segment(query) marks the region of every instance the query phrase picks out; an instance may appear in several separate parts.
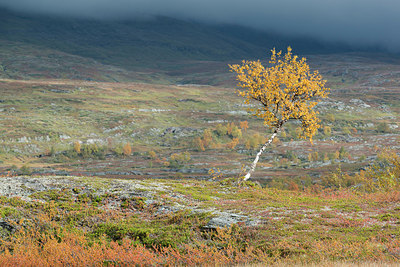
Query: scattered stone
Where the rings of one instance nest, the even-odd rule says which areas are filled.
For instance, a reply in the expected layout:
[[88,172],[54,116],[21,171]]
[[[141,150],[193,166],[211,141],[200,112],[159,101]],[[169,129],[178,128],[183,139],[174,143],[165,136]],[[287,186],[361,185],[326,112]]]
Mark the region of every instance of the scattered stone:
[[362,141],[362,139],[358,137],[354,137],[349,135],[336,135],[338,136],[333,136],[328,139],[329,140],[337,142],[344,142],[349,143],[358,142]]
[[139,112],[150,112],[154,113],[167,112],[172,111],[168,109],[158,109],[152,108],[154,109],[138,109]]
[[232,111],[227,111],[226,113],[230,114],[231,115],[248,115],[248,112],[246,111],[241,110],[235,111],[236,110]]
[[71,138],[71,137],[67,135],[62,134],[59,136],[60,140],[66,140]]
[[199,131],[198,129],[187,127],[170,127],[165,130],[164,131],[161,135],[161,137],[162,137],[168,134],[171,134],[178,137],[182,137],[185,136],[190,135]]
[[17,142],[20,143],[28,143],[29,142],[29,138],[28,138],[25,136],[22,137],[17,139]]
[[[186,196],[176,192],[171,192],[168,186],[155,182],[148,182],[144,184],[134,180],[104,179],[100,179],[84,177],[57,177],[53,176],[41,177],[34,177],[20,176],[18,177],[4,177],[0,178],[0,194],[8,197],[12,197],[16,196],[25,201],[44,201],[32,197],[33,193],[51,190],[73,190],[79,187],[79,192],[74,194],[83,194],[88,193],[98,195],[102,195],[112,192],[112,194],[118,196],[118,198],[108,202],[104,208],[115,209],[120,208],[122,200],[134,197],[144,197],[147,205],[155,202],[154,196],[159,191],[167,192],[172,199],[185,200]],[[243,215],[212,209],[205,210],[194,206],[186,205],[178,201],[174,201],[169,205],[161,205],[156,212],[161,214],[172,213],[182,210],[190,210],[193,214],[208,212],[212,212],[212,218],[203,229],[212,229],[228,227],[234,224],[243,224],[249,226],[254,226],[260,223],[259,219]],[[0,235],[3,234],[1,230],[4,229],[9,232],[15,229],[6,222],[0,221]]]
[[201,101],[193,99],[187,98],[189,99],[180,99],[177,101],[182,102],[189,102],[200,103]]
[[211,219],[204,227],[206,229],[227,228],[228,228],[234,224],[241,223],[243,223],[248,226],[253,226],[258,225],[261,221],[252,219],[247,216],[232,213],[224,212],[216,212],[217,216]]
[[165,171],[175,172],[188,174],[189,173],[200,173],[204,174],[208,173],[209,170],[206,168],[200,168],[202,169],[196,168],[188,168],[176,169],[173,168],[169,169],[165,169]]
[[127,172],[113,171],[106,171],[108,172],[104,172],[108,175],[129,175],[133,174],[131,172]]
[[371,106],[365,103],[365,102],[360,99],[351,99],[349,102],[358,106],[358,108],[370,108]]
[[57,93],[71,93],[71,91],[69,90],[55,89],[50,89],[49,91]]
[[85,142],[88,144],[105,144],[105,141],[101,139],[89,139]]
[[109,129],[106,129],[102,132],[107,133],[112,132],[120,130],[121,130],[125,127],[122,125],[118,126],[117,126],[113,128]]

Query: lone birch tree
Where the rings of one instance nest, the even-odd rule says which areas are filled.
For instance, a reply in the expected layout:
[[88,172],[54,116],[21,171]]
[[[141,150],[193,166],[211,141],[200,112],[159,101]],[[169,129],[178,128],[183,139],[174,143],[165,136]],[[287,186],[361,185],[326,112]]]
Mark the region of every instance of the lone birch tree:
[[231,71],[236,73],[236,77],[238,84],[243,90],[239,90],[239,95],[245,98],[244,102],[249,105],[251,101],[259,102],[257,106],[248,108],[252,115],[263,119],[265,125],[275,130],[269,139],[261,148],[252,164],[248,173],[244,176],[244,180],[248,180],[251,176],[261,155],[269,144],[270,145],[285,123],[291,120],[299,120],[301,123],[301,132],[300,137],[311,140],[320,126],[320,121],[317,117],[318,112],[314,111],[313,109],[321,99],[327,97],[330,89],[325,87],[326,82],[316,70],[312,72],[304,57],[300,59],[298,56],[292,54],[292,49],[288,46],[286,55],[282,55],[282,51],[277,52],[274,48],[268,66],[264,66],[260,61],[243,61],[241,65],[229,65]]

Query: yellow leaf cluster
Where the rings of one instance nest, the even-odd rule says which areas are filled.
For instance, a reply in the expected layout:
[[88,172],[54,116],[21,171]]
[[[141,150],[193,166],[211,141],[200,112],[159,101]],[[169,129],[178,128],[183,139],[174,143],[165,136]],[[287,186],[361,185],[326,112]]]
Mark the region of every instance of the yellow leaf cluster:
[[301,121],[301,137],[311,140],[320,126],[317,114],[313,109],[321,99],[327,97],[330,89],[325,87],[326,82],[317,71],[311,71],[305,59],[292,54],[292,50],[289,46],[286,54],[282,56],[282,51],[277,52],[273,48],[272,53],[268,66],[264,66],[260,61],[243,61],[242,64],[230,65],[231,71],[236,73],[238,82],[238,86],[244,89],[238,92],[240,96],[245,97],[245,103],[248,104],[253,100],[258,101],[261,105],[254,108],[248,108],[253,115],[263,119],[265,124],[271,127],[280,128],[286,122],[293,119]]

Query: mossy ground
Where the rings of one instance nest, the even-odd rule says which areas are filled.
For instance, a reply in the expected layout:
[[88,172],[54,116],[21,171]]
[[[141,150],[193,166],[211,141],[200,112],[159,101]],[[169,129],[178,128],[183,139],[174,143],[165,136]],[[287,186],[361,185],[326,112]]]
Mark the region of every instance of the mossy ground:
[[[378,158],[383,147],[393,147],[398,153],[400,101],[398,90],[400,83],[398,58],[384,57],[371,59],[371,55],[339,54],[309,56],[310,65],[322,73],[332,91],[329,102],[318,106],[323,126],[331,127],[329,133],[320,130],[313,145],[296,138],[296,124],[290,124],[263,156],[253,177],[267,188],[250,183],[240,184],[225,177],[238,177],[242,165],[251,162],[259,146],[270,132],[260,120],[250,117],[235,91],[233,76],[228,71],[227,62],[160,62],[164,71],[140,67],[124,69],[124,62],[129,65],[126,58],[116,67],[49,49],[10,41],[1,41],[0,57],[10,62],[10,66],[0,65],[0,123],[0,172],[4,175],[30,175],[40,170],[42,179],[52,179],[53,184],[39,190],[28,182],[40,178],[28,176],[20,187],[23,197],[0,196],[0,230],[1,242],[0,265],[48,266],[67,265],[108,266],[143,265],[310,264],[353,262],[362,264],[366,262],[399,263],[400,243],[399,190],[390,184],[385,190],[376,192],[358,190],[362,175],[354,176],[345,173],[357,173]],[[212,229],[205,227],[219,212],[245,215],[254,225],[241,222],[224,229]],[[248,121],[249,129],[243,130],[237,146],[232,146],[233,134],[218,134],[217,126]],[[212,143],[202,151],[195,144],[196,138],[204,138],[204,130],[211,131]],[[96,143],[89,154],[73,151],[76,141],[82,141],[82,147]],[[172,167],[171,155],[190,152],[190,160],[178,162]],[[55,170],[80,177],[48,178]],[[392,175],[366,177],[374,180],[373,187]],[[124,156],[123,146],[129,142],[134,152]],[[172,132],[171,127],[178,128],[177,134]],[[213,178],[219,181],[203,181]],[[104,178],[86,177],[96,175]]]
[[[92,178],[82,181],[78,178],[72,178],[83,183],[78,187],[71,185],[30,194],[31,200],[27,202],[17,197],[1,197],[1,220],[12,226],[14,231],[2,230],[2,248],[15,255],[15,259],[24,255],[24,246],[32,245],[38,251],[43,250],[42,242],[47,238],[59,240],[53,244],[54,250],[67,244],[73,234],[79,240],[82,252],[94,249],[93,244],[101,244],[105,246],[123,246],[126,254],[141,246],[154,255],[163,256],[162,249],[169,249],[180,253],[182,261],[165,262],[165,264],[184,264],[184,258],[195,251],[207,254],[215,249],[223,253],[238,256],[227,260],[216,257],[215,262],[211,259],[203,259],[202,263],[316,263],[324,261],[333,262],[369,262],[374,261],[397,262],[400,257],[398,249],[400,242],[400,223],[399,208],[400,192],[395,190],[383,193],[360,193],[350,189],[326,190],[317,193],[309,191],[293,191],[264,188],[254,184],[231,185],[229,181],[218,181],[212,182],[189,180],[163,180],[121,181],[125,184],[133,184],[140,189],[134,194],[114,191],[109,185],[111,180]],[[207,230],[206,225],[215,215],[216,210],[240,214],[258,222],[254,227],[242,223],[234,224],[227,228],[212,230]],[[0,261],[14,262],[3,252],[0,256]],[[91,264],[100,265],[110,259],[103,259]],[[48,254],[48,250],[42,257],[44,261]],[[118,264],[130,264],[121,260]],[[157,190],[152,189],[156,183],[158,186]]]

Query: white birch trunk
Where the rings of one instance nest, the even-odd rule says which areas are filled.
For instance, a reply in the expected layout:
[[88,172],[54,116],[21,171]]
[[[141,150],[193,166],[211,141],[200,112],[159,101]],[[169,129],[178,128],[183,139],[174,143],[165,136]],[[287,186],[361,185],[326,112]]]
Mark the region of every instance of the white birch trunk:
[[250,178],[252,173],[253,173],[258,162],[261,154],[262,154],[268,145],[270,145],[280,129],[280,127],[278,127],[274,132],[270,138],[262,147],[256,156],[256,157],[252,164],[251,165],[250,169],[246,175],[245,174],[244,181],[246,181]]

